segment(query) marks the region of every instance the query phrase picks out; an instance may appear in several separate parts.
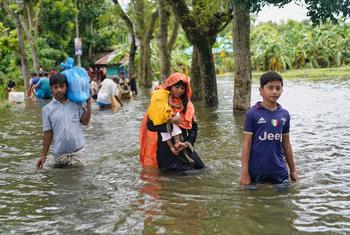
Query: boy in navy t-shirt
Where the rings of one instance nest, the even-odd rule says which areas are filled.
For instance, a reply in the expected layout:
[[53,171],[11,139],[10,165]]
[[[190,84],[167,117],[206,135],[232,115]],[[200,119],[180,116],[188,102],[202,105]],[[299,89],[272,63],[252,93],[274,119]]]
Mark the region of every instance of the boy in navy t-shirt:
[[277,102],[283,91],[283,79],[277,72],[265,72],[260,79],[260,86],[259,91],[264,101],[258,102],[247,111],[244,129],[244,138],[242,152],[242,169],[240,179],[240,184],[244,185],[248,185],[252,183],[262,183],[266,182],[276,184],[285,183],[289,181],[289,177],[286,162],[289,168],[291,181],[297,181],[298,179],[295,164],[293,158],[293,153],[289,138],[290,118],[288,111],[282,108]]

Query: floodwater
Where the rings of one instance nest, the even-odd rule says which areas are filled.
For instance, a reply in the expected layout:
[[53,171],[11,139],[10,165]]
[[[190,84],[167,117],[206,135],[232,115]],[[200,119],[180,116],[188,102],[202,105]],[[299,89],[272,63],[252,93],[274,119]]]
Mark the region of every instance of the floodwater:
[[[49,158],[43,170],[34,169],[41,150],[41,108],[46,102],[29,101],[24,105],[17,105],[0,113],[0,234],[32,234],[109,234],[302,234],[306,233],[329,234],[350,234],[350,81],[294,82],[287,81],[280,102],[291,114],[291,138],[300,181],[286,188],[263,185],[257,188],[243,189],[239,186],[240,158],[244,113],[232,114],[232,78],[219,78],[218,85],[220,105],[217,109],[206,109],[195,103],[199,128],[199,135],[195,147],[207,166],[205,170],[184,176],[159,174],[156,170],[143,170],[139,164],[138,129],[149,100],[145,91],[116,112],[94,110],[91,123],[85,130],[87,142],[88,163],[84,168],[53,169]],[[252,102],[260,100],[256,82],[252,90]]]

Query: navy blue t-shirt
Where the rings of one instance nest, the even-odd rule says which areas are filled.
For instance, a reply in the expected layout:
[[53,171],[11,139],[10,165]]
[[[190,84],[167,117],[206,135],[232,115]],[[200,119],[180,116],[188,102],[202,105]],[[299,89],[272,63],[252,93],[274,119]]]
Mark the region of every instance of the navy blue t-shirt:
[[244,129],[244,133],[252,134],[252,142],[249,163],[249,172],[253,174],[282,174],[288,172],[286,166],[285,157],[282,142],[283,135],[289,133],[290,125],[290,116],[287,110],[283,109],[278,103],[276,110],[272,111],[264,108],[260,102],[258,102],[247,111]]

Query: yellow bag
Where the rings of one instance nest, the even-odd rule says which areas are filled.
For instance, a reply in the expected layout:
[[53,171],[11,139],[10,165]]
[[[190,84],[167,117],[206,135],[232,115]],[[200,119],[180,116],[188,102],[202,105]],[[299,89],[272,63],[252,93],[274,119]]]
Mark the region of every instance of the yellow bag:
[[154,125],[158,125],[166,123],[173,115],[173,111],[169,104],[168,103],[168,99],[171,91],[163,89],[158,89],[160,90],[155,90],[152,92],[150,104],[147,113],[149,117],[150,121],[151,119]]
[[113,95],[111,99],[111,107],[113,110],[117,109],[121,107],[121,105],[118,101],[114,95]]

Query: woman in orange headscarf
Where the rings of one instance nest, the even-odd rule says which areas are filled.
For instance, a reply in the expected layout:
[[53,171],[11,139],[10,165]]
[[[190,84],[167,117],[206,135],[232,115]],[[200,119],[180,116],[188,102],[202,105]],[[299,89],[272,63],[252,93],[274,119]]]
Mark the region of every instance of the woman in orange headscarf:
[[[192,92],[189,79],[185,74],[179,73],[173,73],[166,79],[165,83],[158,87],[152,94],[150,105],[148,111],[143,120],[140,131],[140,161],[143,166],[150,167],[158,167],[159,169],[181,171],[193,169],[199,169],[205,167],[201,160],[193,149],[193,145],[197,135],[197,122],[194,120],[195,116],[194,107],[190,99]],[[162,141],[162,137],[161,133],[166,132],[169,127],[168,123],[174,124],[178,124],[181,129],[181,134],[183,139],[183,143],[176,151],[172,151],[166,141]],[[170,101],[174,104],[181,104],[177,111],[181,114],[178,116],[174,116],[174,111],[169,105]],[[174,90],[183,87],[184,89],[179,97]],[[173,95],[169,97],[171,90]]]

